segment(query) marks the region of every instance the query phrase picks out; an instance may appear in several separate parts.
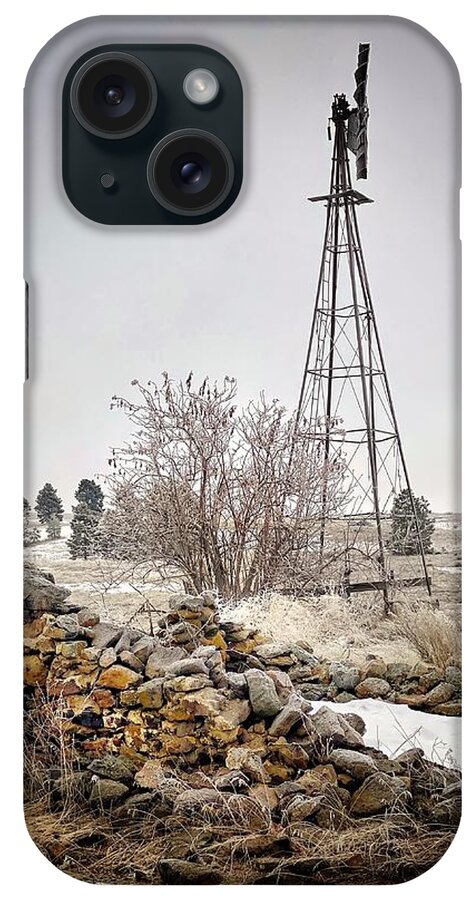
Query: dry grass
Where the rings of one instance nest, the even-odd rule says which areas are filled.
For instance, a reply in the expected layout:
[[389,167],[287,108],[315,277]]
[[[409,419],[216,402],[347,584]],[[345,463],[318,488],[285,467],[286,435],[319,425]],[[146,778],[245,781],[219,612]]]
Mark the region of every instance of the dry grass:
[[350,601],[333,594],[317,598],[293,598],[277,594],[243,600],[236,604],[228,604],[221,607],[222,619],[228,619],[258,628],[264,635],[269,635],[275,640],[306,640],[313,648],[316,655],[335,661],[350,659],[361,664],[369,653],[382,657],[388,662],[397,661],[414,665],[420,658],[417,648],[404,636],[397,636],[383,617],[381,602],[368,595],[354,596]]
[[[452,841],[453,829],[422,824],[406,814],[382,816],[359,820],[345,819],[337,830],[319,828],[309,822],[295,823],[284,830],[281,848],[273,854],[246,850],[247,830],[239,827],[202,824],[198,826],[168,818],[164,821],[147,812],[130,823],[117,823],[111,814],[93,814],[84,809],[55,812],[50,809],[47,799],[26,805],[26,818],[30,835],[41,851],[58,868],[83,881],[104,884],[161,884],[159,865],[161,859],[182,859],[219,869],[226,884],[268,883],[389,884],[403,882],[424,872],[440,859]],[[272,838],[272,829],[266,833]]]
[[442,669],[451,664],[461,665],[461,636],[460,631],[456,624],[442,611],[406,601],[402,601],[397,605],[395,613],[392,617],[391,626],[395,634],[404,639],[416,650],[423,661]]

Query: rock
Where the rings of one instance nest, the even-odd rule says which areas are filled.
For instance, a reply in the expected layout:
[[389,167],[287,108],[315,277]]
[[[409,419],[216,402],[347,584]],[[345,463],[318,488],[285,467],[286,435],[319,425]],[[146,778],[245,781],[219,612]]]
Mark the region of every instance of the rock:
[[283,820],[284,824],[309,819],[318,811],[321,805],[321,800],[315,797],[311,797],[301,794],[296,794],[290,798],[289,802],[286,806],[283,816]]
[[355,700],[355,695],[352,694],[346,691],[343,691],[336,695],[334,699],[336,703],[341,703],[343,704]]
[[180,859],[162,859],[158,864],[159,871],[164,884],[175,885],[217,885],[223,883],[223,875],[219,868],[212,866],[204,865],[197,862],[190,862]]
[[167,696],[177,692],[182,693],[186,693],[200,690],[204,688],[211,687],[211,682],[207,675],[198,675],[187,675],[168,678],[164,681],[164,690]]
[[334,749],[328,756],[330,763],[339,771],[344,772],[357,780],[362,780],[373,774],[378,772],[378,767],[374,760],[369,756],[357,751],[342,749]]
[[230,749],[227,754],[225,764],[228,769],[235,770],[239,770],[249,776],[252,780],[264,783],[269,782],[269,777],[266,773],[260,756],[245,746],[238,746]]
[[460,717],[462,713],[462,705],[460,701],[453,700],[446,703],[440,703],[435,706],[431,708],[432,712],[436,714],[448,716],[455,716]]
[[348,723],[356,732],[362,736],[366,733],[366,724],[362,717],[356,713],[352,712],[346,712],[342,714]]
[[174,815],[181,816],[191,820],[196,819],[200,821],[217,820],[225,807],[224,795],[220,792],[211,788],[201,788],[195,789],[191,788],[184,791],[178,795],[174,803],[173,811]]
[[376,677],[369,677],[360,682],[355,688],[355,693],[358,698],[371,698],[375,699],[385,697],[390,693],[391,689],[390,684],[384,679]]
[[120,756],[109,754],[101,758],[94,760],[88,766],[88,771],[101,777],[108,780],[123,782],[129,783],[133,780],[136,766],[130,761]]
[[142,673],[144,670],[144,663],[134,654],[128,650],[122,650],[119,654],[119,658],[122,663],[137,672]]
[[72,641],[56,642],[56,654],[64,657],[65,658],[78,661],[83,657],[83,652],[88,648],[87,641],[78,640],[76,641]]
[[291,655],[291,644],[283,642],[275,643],[267,643],[257,646],[253,652],[258,658],[262,660],[269,666],[288,667],[292,666],[295,661]]
[[254,713],[261,718],[268,718],[276,716],[279,711],[283,708],[283,702],[279,699],[274,682],[267,674],[256,669],[251,669],[244,674],[248,685],[250,702]]
[[442,682],[428,692],[424,698],[424,706],[431,707],[446,703],[451,700],[454,695],[456,690],[453,684]]
[[145,664],[146,664],[149,658],[157,644],[157,640],[148,635],[144,635],[137,640],[133,641],[128,636],[127,640],[128,646],[119,648],[120,650],[124,649],[128,649]]
[[310,762],[308,754],[302,746],[296,743],[287,743],[286,739],[282,736],[272,747],[273,754],[286,766],[289,766],[294,769],[306,769]]
[[140,770],[135,773],[135,780],[136,784],[143,788],[151,790],[159,790],[163,788],[172,786],[177,790],[183,791],[183,787],[170,770],[165,768],[160,760],[151,759],[146,761]]
[[334,767],[328,764],[326,765],[320,765],[306,772],[294,782],[298,790],[303,793],[311,795],[315,793],[324,794],[329,785],[337,786],[337,776]]
[[332,679],[332,683],[341,691],[352,691],[358,683],[360,679],[360,674],[358,668],[349,664],[338,662],[330,665],[329,670]]
[[82,630],[78,623],[77,614],[69,612],[56,617],[54,621],[45,628],[43,633],[45,637],[61,641],[74,641],[80,636]]
[[278,669],[268,669],[267,674],[274,683],[278,697],[284,704],[289,698],[294,691],[294,686],[292,680],[286,672]]
[[41,612],[66,613],[72,608],[63,601],[69,596],[71,592],[65,588],[59,587],[46,574],[30,563],[24,563],[24,589],[23,593],[25,609],[31,612]]
[[346,715],[338,713],[326,706],[321,706],[310,720],[313,732],[317,734],[324,741],[353,746],[362,746],[364,742],[360,733],[352,727]]
[[395,703],[399,704],[403,704],[416,709],[422,708],[424,704],[425,696],[423,695],[413,694],[397,693],[395,696]]
[[244,674],[232,672],[227,672],[226,677],[227,683],[230,688],[237,696],[242,697],[247,696],[247,684],[246,679]]
[[409,672],[409,668],[406,664],[395,662],[387,665],[386,679],[390,684],[398,686],[402,684],[407,679]]
[[42,659],[36,655],[29,655],[24,658],[24,683],[29,686],[44,686],[46,682],[48,671]]
[[462,685],[462,674],[461,669],[456,666],[449,666],[445,669],[445,673],[444,682],[451,684],[460,692]]
[[100,620],[100,618],[98,614],[86,608],[84,608],[79,610],[77,614],[78,620],[79,625],[83,627],[92,627],[98,624]]
[[117,781],[106,779],[98,779],[93,785],[89,800],[91,805],[107,808],[123,799],[127,795],[129,790],[127,786]]
[[122,628],[111,624],[99,622],[99,623],[92,627],[92,646],[103,649],[114,645],[122,634]]
[[251,706],[248,700],[238,698],[234,698],[230,700],[225,699],[218,715],[215,716],[214,721],[215,726],[225,730],[235,728],[246,720],[251,715]]
[[274,788],[262,783],[252,784],[249,790],[248,794],[253,801],[259,803],[265,810],[272,812],[277,809],[279,801],[277,793]]
[[286,705],[278,714],[269,727],[269,734],[272,736],[286,736],[296,723],[302,721],[311,708],[311,704],[297,694],[292,694],[289,699]]
[[289,844],[288,837],[285,830],[276,826],[272,826],[271,830],[267,833],[255,834],[248,835],[242,838],[234,848],[234,852],[247,857],[265,853],[268,854],[281,854],[288,848]]
[[116,664],[111,666],[103,671],[99,677],[97,683],[99,687],[111,688],[123,691],[137,685],[143,680],[141,675],[121,665]]
[[408,799],[409,793],[406,783],[400,778],[382,773],[369,775],[353,795],[350,808],[351,815],[370,815],[382,812],[395,806],[400,806]]
[[164,701],[163,692],[163,686],[164,680],[161,678],[156,678],[143,683],[136,691],[138,701],[142,707],[149,709],[157,709],[162,707]]
[[181,659],[171,664],[166,671],[167,677],[171,676],[208,675],[209,671],[203,659],[194,656],[183,659]]
[[184,650],[178,647],[168,647],[164,645],[160,645],[153,647],[148,655],[146,649],[139,647],[139,652],[137,652],[136,645],[132,647],[132,652],[136,655],[144,662],[146,662],[146,677],[151,679],[165,675],[166,672],[170,665],[185,658],[186,654]]
[[378,657],[374,657],[366,661],[361,668],[361,676],[363,680],[367,678],[385,678],[387,671],[387,665],[384,660]]
[[236,792],[247,789],[250,784],[250,779],[240,770],[232,770],[218,777],[214,780],[214,785],[217,790],[227,792],[229,791]]
[[102,652],[99,659],[99,666],[102,668],[107,668],[115,663],[117,659],[117,655],[115,650],[111,647],[106,647]]

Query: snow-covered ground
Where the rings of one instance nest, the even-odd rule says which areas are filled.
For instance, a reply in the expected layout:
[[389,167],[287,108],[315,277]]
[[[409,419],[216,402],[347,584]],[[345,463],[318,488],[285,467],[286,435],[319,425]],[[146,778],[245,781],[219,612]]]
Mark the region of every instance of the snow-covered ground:
[[361,700],[357,699],[341,705],[330,701],[316,701],[312,704],[315,711],[323,705],[339,713],[353,712],[358,714],[366,722],[366,731],[363,739],[367,745],[381,750],[391,757],[416,746],[422,749],[427,760],[449,767],[461,768],[461,719],[454,717],[447,717],[423,712],[411,709],[407,706],[369,699]]

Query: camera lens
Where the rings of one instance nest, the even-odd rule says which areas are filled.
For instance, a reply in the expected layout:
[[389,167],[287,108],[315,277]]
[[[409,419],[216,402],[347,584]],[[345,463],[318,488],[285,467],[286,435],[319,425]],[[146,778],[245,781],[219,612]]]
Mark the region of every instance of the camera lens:
[[119,87],[108,87],[104,93],[104,98],[107,104],[112,105],[117,105],[121,103],[124,98],[124,94],[123,90]]
[[109,139],[120,139],[137,133],[150,121],[157,104],[157,88],[153,75],[143,62],[130,54],[122,53],[105,53],[94,56],[82,65],[74,77],[71,87],[71,104],[76,118],[84,128],[94,135]]
[[234,167],[231,155],[225,144],[217,137],[206,132],[193,129],[186,129],[168,135],[159,142],[152,152],[148,162],[147,173],[149,187],[156,200],[165,208],[175,213],[189,216],[202,215],[215,209],[223,202],[231,190],[234,179]]

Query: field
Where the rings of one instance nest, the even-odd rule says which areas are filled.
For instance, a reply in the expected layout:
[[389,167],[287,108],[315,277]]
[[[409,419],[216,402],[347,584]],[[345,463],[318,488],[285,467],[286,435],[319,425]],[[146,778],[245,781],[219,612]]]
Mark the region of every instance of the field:
[[[384,657],[388,661],[418,662],[422,655],[410,637],[396,633],[395,620],[383,618],[381,600],[376,594],[366,593],[355,595],[348,601],[333,594],[318,598],[293,598],[273,593],[258,598],[254,597],[221,605],[222,617],[256,626],[264,633],[275,639],[306,640],[319,655],[334,660],[351,659],[359,664],[370,653]],[[102,618],[120,624],[131,622],[149,631],[155,616],[167,611],[169,594],[182,590],[181,582],[172,578],[166,582],[158,573],[140,565],[132,572],[125,567],[100,558],[71,560],[66,543],[70,525],[64,524],[62,537],[53,541],[43,540],[26,550],[27,559],[53,574],[57,583],[66,587],[73,593],[75,602],[96,610]],[[437,515],[433,542],[435,551],[427,558],[433,589],[433,600],[438,602],[441,613],[459,628],[461,613],[461,523],[458,514]],[[411,603],[418,600],[427,606],[428,596],[421,588],[407,591],[406,600]],[[413,559],[403,558],[401,565],[410,569]],[[397,613],[401,604],[402,594],[395,597]]]

